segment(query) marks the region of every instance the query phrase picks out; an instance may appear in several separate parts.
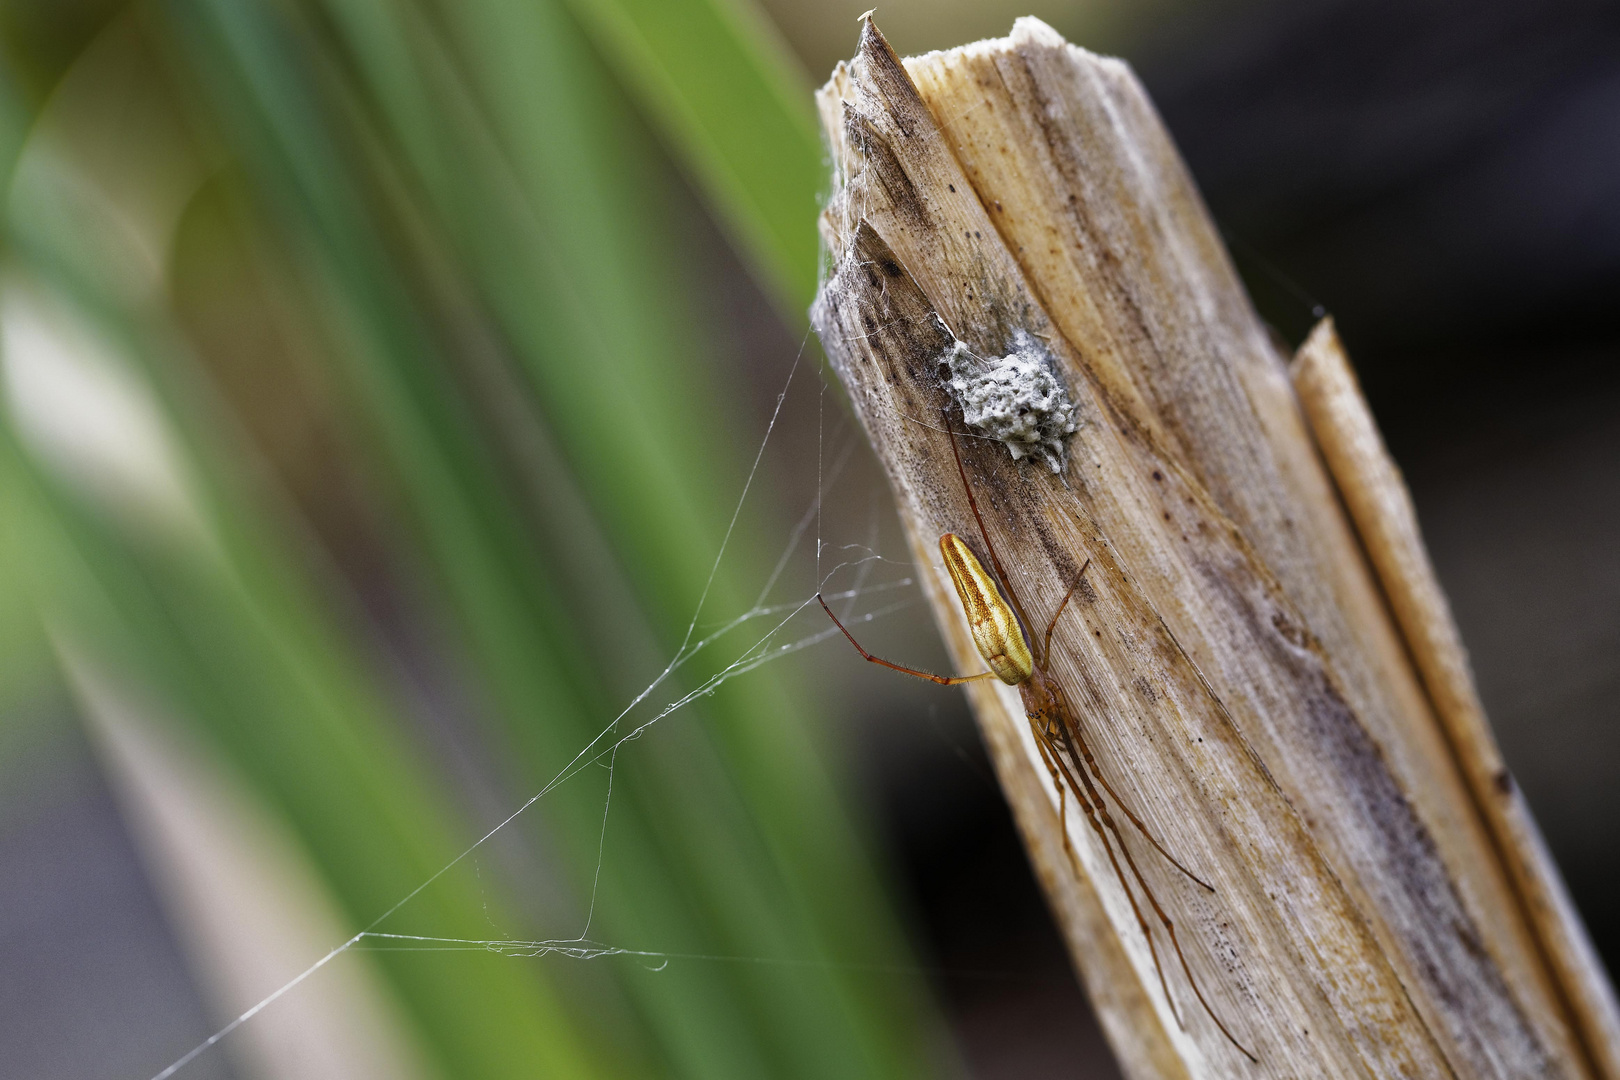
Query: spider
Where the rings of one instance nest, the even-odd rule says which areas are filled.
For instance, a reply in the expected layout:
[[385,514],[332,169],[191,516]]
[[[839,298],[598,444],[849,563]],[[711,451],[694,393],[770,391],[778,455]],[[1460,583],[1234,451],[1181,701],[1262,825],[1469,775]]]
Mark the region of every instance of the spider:
[[1082,582],[1091,560],[1087,560],[1046,626],[1039,653],[1033,653],[1023,628],[1032,625],[990,540],[962,460],[957,437],[947,418],[946,428],[966,496],[995,573],[991,577],[962,536],[946,532],[939,541],[942,558],[962,604],[976,647],[991,670],[970,676],[945,677],[900,665],[869,653],[834,614],[818,592],[817,601],[862,657],[872,663],[945,686],[996,678],[1018,688],[1034,738],[1059,797],[1059,819],[1065,851],[1079,869],[1066,826],[1066,799],[1071,792],[1101,843],[1150,950],[1157,976],[1177,1024],[1185,1027],[1169,988],[1152,929],[1127,881],[1134,880],[1169,939],[1179,963],[1202,1008],[1229,1042],[1254,1063],[1259,1059],[1239,1042],[1205,997],[1178,941],[1175,925],[1147,883],[1114,820],[1103,791],[1158,853],[1185,876],[1212,894],[1215,889],[1175,858],[1123,801],[1100,770],[1062,686],[1048,668],[1052,637],[1059,619]]

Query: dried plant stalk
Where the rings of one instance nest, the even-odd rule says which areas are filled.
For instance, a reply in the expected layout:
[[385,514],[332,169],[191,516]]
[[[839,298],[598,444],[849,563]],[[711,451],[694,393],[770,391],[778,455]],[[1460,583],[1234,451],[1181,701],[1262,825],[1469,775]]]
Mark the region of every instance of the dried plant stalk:
[[1620,1011],[1601,963],[1563,887],[1522,794],[1504,763],[1480,702],[1467,654],[1424,546],[1409,493],[1383,442],[1331,319],[1323,319],[1300,348],[1291,366],[1293,380],[1314,434],[1443,725],[1482,818],[1488,823],[1504,864],[1517,886],[1526,919],[1535,931],[1569,1009],[1604,1076],[1620,1076]]
[[1091,560],[1072,610],[1058,624],[1049,666],[1074,703],[1101,770],[1157,835],[1217,891],[1208,895],[1128,835],[1151,886],[1177,921],[1190,968],[1213,1008],[1261,1060],[1254,1064],[1218,1034],[1177,971],[1168,995],[1105,849],[1069,806],[1075,859],[1065,855],[1057,798],[1011,688],[977,684],[971,696],[1004,787],[1110,1039],[1132,1076],[1599,1076],[1596,1054],[1478,809],[1315,451],[1286,370],[1251,308],[1172,145],[1128,67],[1070,46],[1038,20],[1023,19],[1010,37],[900,62],[869,21],[856,60],[840,67],[818,97],[839,183],[821,223],[834,264],[811,317],[890,478],[938,619],[962,671],[982,669],[933,547],[943,531],[978,537],[943,424],[945,363],[961,349],[997,358],[1038,340],[1067,385],[1081,419],[1061,477],[984,439],[965,439],[961,451],[993,541],[1032,619],[1045,620]]

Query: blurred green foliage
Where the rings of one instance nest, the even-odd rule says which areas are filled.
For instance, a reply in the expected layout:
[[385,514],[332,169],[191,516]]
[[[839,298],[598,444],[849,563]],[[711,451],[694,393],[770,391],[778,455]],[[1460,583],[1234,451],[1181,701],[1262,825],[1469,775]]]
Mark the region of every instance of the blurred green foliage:
[[[512,808],[561,772],[685,639],[760,434],[740,393],[710,362],[714,333],[697,310],[683,170],[782,311],[802,312],[816,278],[814,216],[823,163],[802,76],[736,0],[189,0],[129,5],[10,3],[0,21],[7,61],[0,97],[0,156],[8,176],[3,297],[8,405],[0,432],[0,675],[13,695],[63,650],[140,688],[190,740],[219,756],[296,835],[354,928],[369,924],[481,834],[436,735],[448,723],[494,765],[492,805]],[[437,879],[381,930],[489,938],[491,921],[536,937],[569,937],[591,911],[591,937],[625,947],[793,964],[529,960],[456,952],[367,954],[398,996],[432,1072],[454,1078],[553,1076],[832,1077],[935,1075],[942,1067],[936,1019],[834,783],[819,763],[809,702],[771,668],[724,685],[619,754],[604,844],[605,771],[595,767],[551,792],[512,831],[543,856],[544,897],[479,877],[471,861]],[[710,618],[745,610],[787,531],[766,493],[748,504],[706,600]],[[133,442],[120,457],[107,416],[50,415],[35,390],[64,357],[131,395]],[[675,694],[701,685],[724,664],[701,653],[674,676]]]

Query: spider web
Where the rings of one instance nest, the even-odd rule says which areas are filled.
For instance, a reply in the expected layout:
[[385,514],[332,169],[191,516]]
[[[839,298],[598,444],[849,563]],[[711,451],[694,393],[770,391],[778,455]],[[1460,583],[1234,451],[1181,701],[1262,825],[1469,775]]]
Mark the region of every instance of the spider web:
[[[817,607],[817,595],[841,608],[840,617],[849,626],[860,626],[919,603],[912,575],[872,583],[872,570],[888,562],[910,568],[910,560],[891,560],[877,552],[877,505],[867,544],[828,545],[822,538],[822,502],[853,456],[858,436],[850,431],[829,466],[825,461],[826,387],[821,385],[817,409],[817,485],[813,499],[791,531],[779,557],[749,608],[712,626],[703,622],[712,589],[801,367],[809,336],[807,332],[780,390],[701,593],[681,641],[666,665],[545,783],[449,861],[358,930],[152,1076],[152,1080],[169,1079],[349,951],[475,951],[520,958],[562,957],[580,960],[623,957],[641,961],[648,970],[661,971],[673,961],[698,961],[808,968],[837,968],[914,973],[917,966],[659,951],[624,947],[590,938],[608,840],[614,781],[620,750],[687,705],[715,693],[725,682],[840,635],[838,627],[828,624],[808,633],[794,632],[799,615]],[[538,940],[511,938],[477,939],[386,931],[381,927],[440,879],[471,858],[492,839],[561,786],[593,766],[605,768],[607,775],[596,863],[582,930],[574,937]],[[694,686],[638,715],[694,659],[743,631],[751,635],[738,655]],[[816,592],[790,601],[772,601],[772,596],[813,528]],[[825,591],[828,583],[844,571],[853,571],[853,581],[847,588]],[[873,609],[855,612],[862,598],[894,595]]]

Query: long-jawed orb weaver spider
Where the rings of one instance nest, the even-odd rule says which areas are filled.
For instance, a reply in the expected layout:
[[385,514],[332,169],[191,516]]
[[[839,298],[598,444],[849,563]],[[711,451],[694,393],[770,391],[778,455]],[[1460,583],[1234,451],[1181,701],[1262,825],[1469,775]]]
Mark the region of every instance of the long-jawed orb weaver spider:
[[1216,890],[1175,858],[1123,801],[1100,770],[1060,684],[1048,669],[1052,638],[1058,620],[1082,582],[1091,560],[1087,560],[1046,626],[1039,654],[1032,652],[1023,627],[1033,627],[990,540],[966,474],[954,429],[946,425],[962,485],[996,575],[989,575],[962,536],[946,532],[939,541],[942,558],[962,604],[976,647],[991,670],[971,676],[945,677],[897,664],[867,652],[817,593],[818,602],[864,660],[945,686],[996,678],[1018,688],[1035,741],[1059,796],[1059,818],[1065,852],[1078,865],[1067,830],[1066,799],[1071,792],[1101,843],[1150,950],[1157,977],[1178,1026],[1185,1026],[1168,987],[1153,932],[1127,880],[1126,867],[1167,935],[1186,978],[1202,1008],[1229,1042],[1256,1064],[1259,1058],[1239,1042],[1205,997],[1179,943],[1175,926],[1142,874],[1110,812],[1099,786],[1156,851],[1188,878],[1212,894]]

